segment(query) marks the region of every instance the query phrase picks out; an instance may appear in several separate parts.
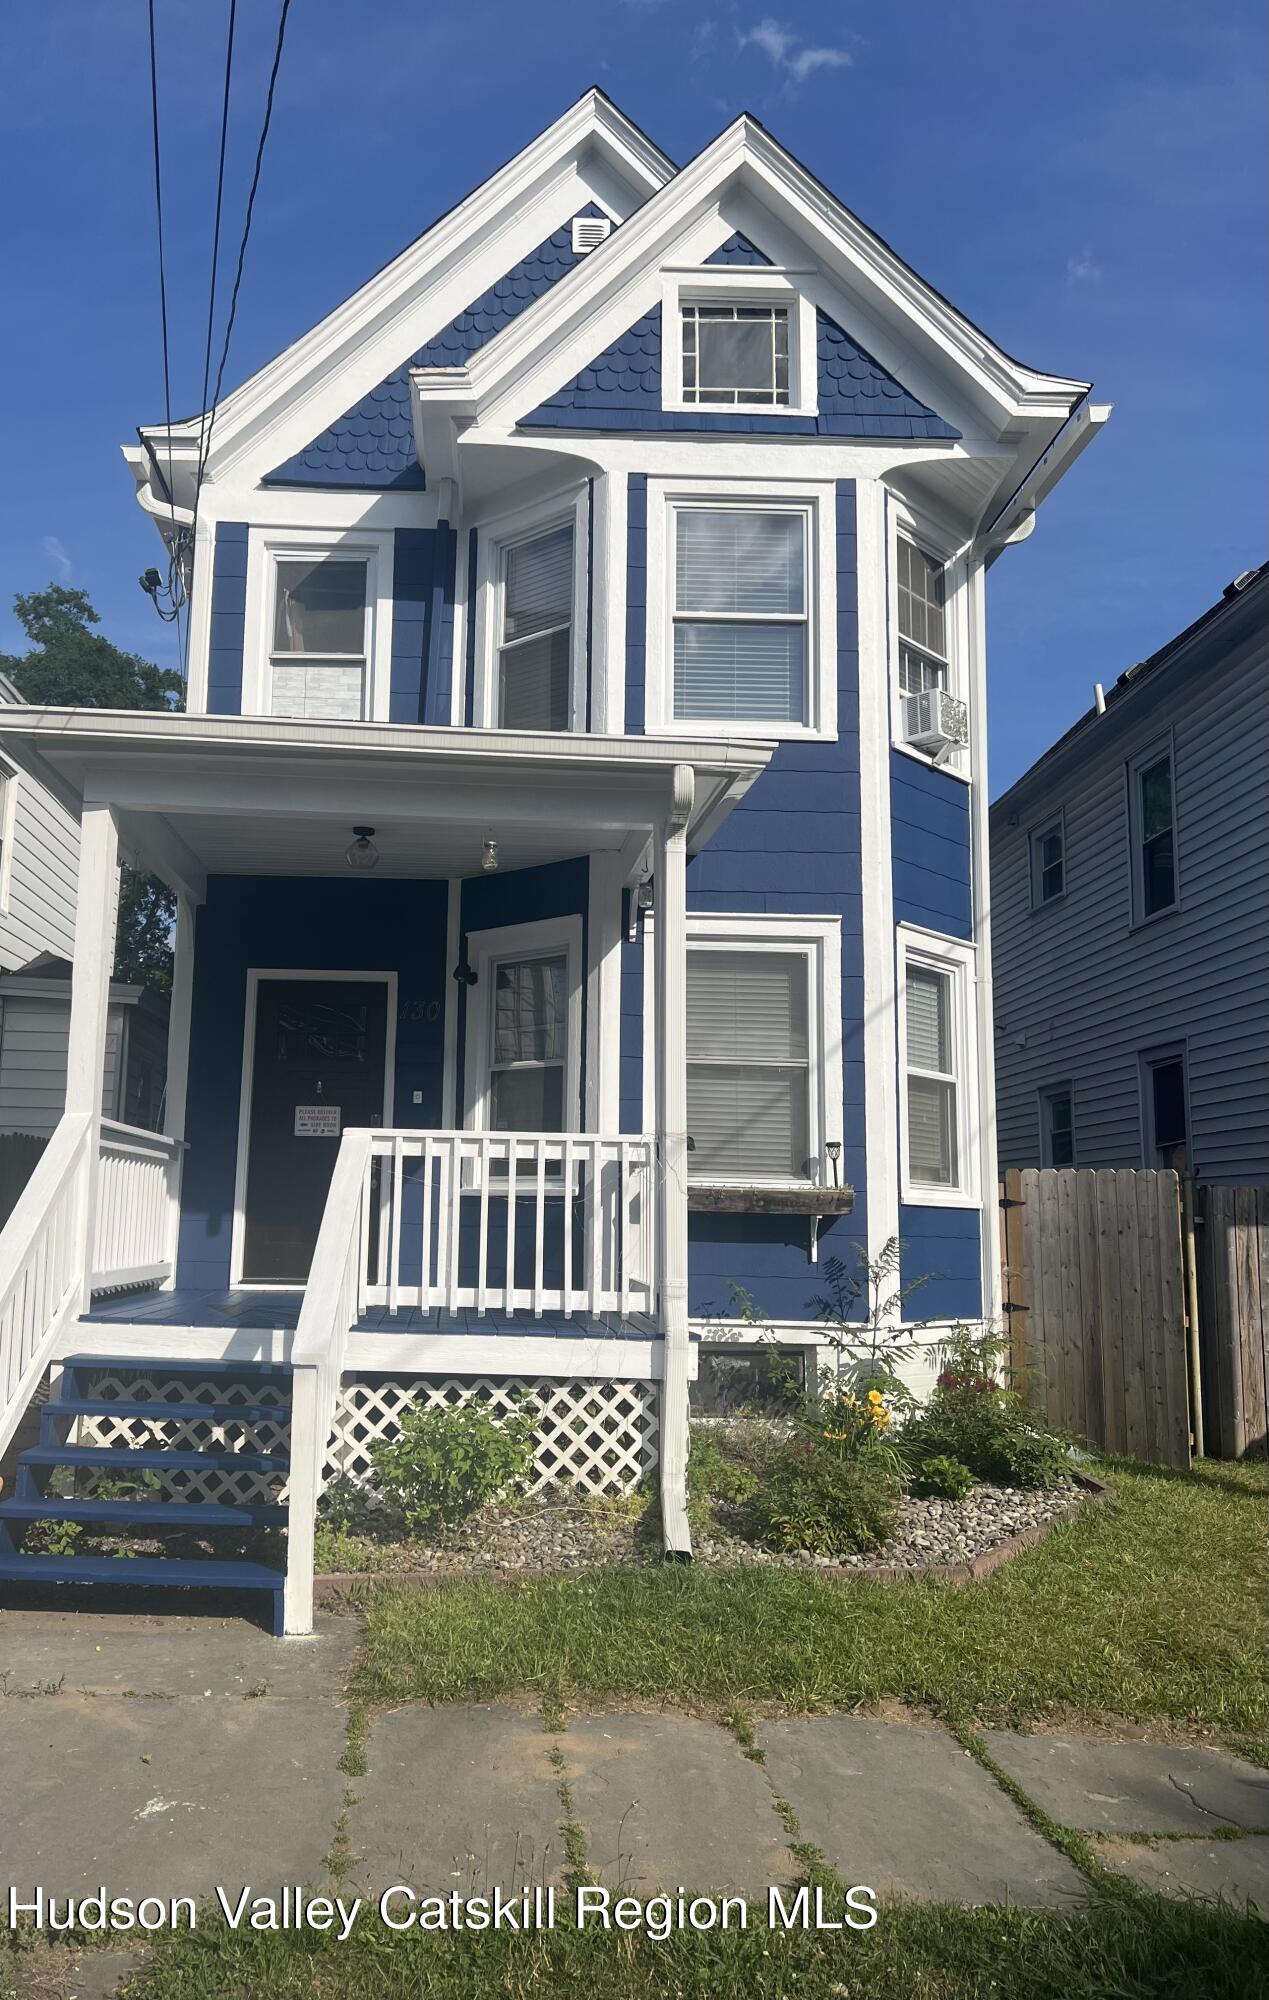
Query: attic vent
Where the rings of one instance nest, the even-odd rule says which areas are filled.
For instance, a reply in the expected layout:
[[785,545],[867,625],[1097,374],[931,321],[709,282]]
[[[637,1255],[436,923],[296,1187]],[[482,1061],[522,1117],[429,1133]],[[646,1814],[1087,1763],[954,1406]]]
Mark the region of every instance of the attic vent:
[[585,255],[604,242],[611,233],[612,225],[611,219],[606,216],[576,216],[572,224],[572,246],[575,253]]

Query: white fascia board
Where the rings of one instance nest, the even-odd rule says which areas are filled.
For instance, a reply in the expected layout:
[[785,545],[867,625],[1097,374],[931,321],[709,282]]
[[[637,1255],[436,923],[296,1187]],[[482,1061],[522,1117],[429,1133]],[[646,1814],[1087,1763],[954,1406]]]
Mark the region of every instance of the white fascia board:
[[[601,93],[591,90],[516,156],[431,227],[316,326],[224,399],[217,411],[210,477],[237,463],[278,413],[310,408],[323,386],[335,379],[345,393],[344,367],[355,359],[366,378],[359,388],[349,371],[342,411],[401,363],[402,320],[419,321],[418,345],[431,337],[420,311],[431,299],[445,299],[431,315],[437,332],[507,267],[479,277],[465,274],[496,231],[529,217],[520,254],[541,240],[542,206],[567,207],[566,196],[589,192],[578,173],[579,161],[597,155],[610,204],[614,171],[637,200],[656,192],[674,172],[673,165]],[[199,416],[171,426],[172,444],[198,442]],[[286,439],[270,432],[270,466],[289,455]],[[144,427],[141,436],[167,450],[168,430],[163,425]],[[310,428],[289,450],[297,450],[324,426],[304,417]],[[449,298],[449,278],[465,296]]]
[[561,384],[560,352],[584,332],[598,353],[619,305],[638,317],[640,294],[667,263],[697,261],[682,240],[692,224],[728,194],[748,192],[781,219],[827,273],[869,304],[877,322],[894,324],[903,338],[930,353],[933,365],[954,381],[999,435],[1009,423],[1063,421],[1089,384],[1036,372],[1014,362],[950,306],[788,155],[759,125],[742,116],[578,267],[485,346],[469,366],[483,421],[510,418],[514,404],[531,407]]
[[997,515],[986,525],[978,540],[978,551],[989,565],[1009,546],[1026,539],[1033,530],[1037,508],[1109,420],[1113,405],[1088,403],[1076,410]]

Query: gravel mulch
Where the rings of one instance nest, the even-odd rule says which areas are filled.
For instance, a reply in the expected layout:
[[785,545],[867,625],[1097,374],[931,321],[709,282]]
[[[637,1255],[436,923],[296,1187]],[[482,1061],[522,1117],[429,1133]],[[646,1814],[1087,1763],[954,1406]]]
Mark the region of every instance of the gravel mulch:
[[[514,1506],[492,1502],[437,1547],[415,1542],[375,1547],[378,1574],[427,1571],[440,1575],[568,1572],[608,1565],[661,1564],[660,1542],[639,1531],[637,1509],[587,1501],[537,1500]],[[1086,1495],[1073,1480],[1064,1480],[1051,1490],[1029,1491],[978,1484],[959,1502],[906,1496],[901,1502],[896,1533],[881,1550],[839,1558],[767,1551],[721,1529],[693,1537],[696,1562],[713,1565],[757,1565],[820,1570],[887,1568],[912,1572],[966,1564],[1024,1532],[1041,1528]]]

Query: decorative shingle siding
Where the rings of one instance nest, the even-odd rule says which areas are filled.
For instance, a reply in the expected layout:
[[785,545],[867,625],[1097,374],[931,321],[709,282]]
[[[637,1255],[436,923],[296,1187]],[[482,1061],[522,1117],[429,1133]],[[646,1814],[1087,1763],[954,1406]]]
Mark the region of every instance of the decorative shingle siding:
[[710,265],[770,265],[772,260],[740,232],[736,232],[704,261]]
[[955,439],[960,433],[912,395],[823,312],[817,313],[818,415],[811,417],[768,411],[710,410],[666,410],[662,408],[662,311],[657,304],[566,386],[520,421],[520,429],[554,428],[638,432],[647,430],[710,433]]
[[896,922],[909,922],[964,940],[972,938],[972,898],[970,860],[970,792],[966,783],[902,753],[891,751],[891,806],[894,914]]
[[[303,450],[267,476],[263,484],[403,490],[423,488],[425,475],[417,460],[410,406],[409,371],[416,367],[448,367],[461,365],[580,260],[572,248],[572,219],[556,231]],[[578,213],[597,217],[604,211],[590,203]]]
[[[821,1227],[821,1258],[837,1255],[854,1268],[854,1246],[864,1241],[867,1221],[867,1171],[864,1105],[863,964],[859,766],[857,578],[854,481],[839,481],[837,489],[838,741],[785,743],[778,746],[770,765],[688,870],[688,909],[698,913],[841,916],[842,937],[843,1073],[843,1178],[857,1190],[854,1212]],[[822,1270],[808,1261],[809,1227],[806,1217],[713,1216],[693,1214],[690,1219],[690,1311],[697,1316],[728,1308],[732,1280],[750,1292],[757,1307],[770,1319],[815,1319],[810,1300],[824,1288]]]
[[248,534],[248,523],[223,521],[216,524],[214,544],[209,647],[208,712],[215,714],[237,714],[241,712],[245,625]]
[[636,473],[628,481],[627,516],[626,672],[626,733],[643,734],[645,726],[646,702],[647,477]]

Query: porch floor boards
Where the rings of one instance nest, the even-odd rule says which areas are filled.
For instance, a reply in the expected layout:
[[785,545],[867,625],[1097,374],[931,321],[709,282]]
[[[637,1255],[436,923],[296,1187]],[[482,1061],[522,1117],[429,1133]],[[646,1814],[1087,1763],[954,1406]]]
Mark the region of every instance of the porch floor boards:
[[[85,1318],[88,1323],[183,1327],[231,1326],[251,1330],[293,1332],[297,1327],[304,1291],[204,1290],[179,1288],[171,1291],[138,1291],[97,1298]],[[658,1339],[657,1323],[649,1315],[603,1316],[577,1313],[567,1318],[557,1313],[537,1317],[528,1312],[479,1314],[473,1309],[424,1312],[415,1307],[391,1313],[386,1306],[374,1306],[361,1315],[354,1329],[359,1332],[412,1335],[422,1334],[487,1336],[498,1333],[556,1338]]]

